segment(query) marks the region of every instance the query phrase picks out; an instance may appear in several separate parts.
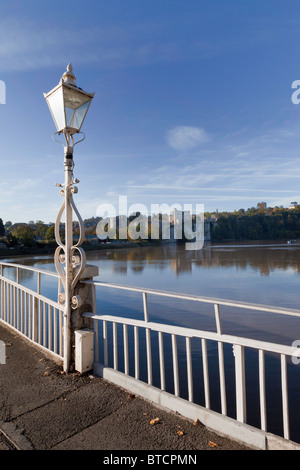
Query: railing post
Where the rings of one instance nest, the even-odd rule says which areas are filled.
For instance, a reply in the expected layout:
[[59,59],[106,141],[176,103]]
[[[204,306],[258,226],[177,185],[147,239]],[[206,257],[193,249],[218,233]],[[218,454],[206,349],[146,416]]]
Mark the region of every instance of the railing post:
[[236,419],[244,424],[246,421],[246,401],[245,378],[245,371],[244,350],[244,346],[239,345],[235,344],[233,347],[233,351],[235,359],[235,369],[236,391]]
[[[94,321],[86,318],[82,316],[83,313],[88,312],[96,313],[96,302],[94,285],[84,283],[83,280],[92,280],[95,275],[96,277],[99,273],[98,267],[91,265],[86,265],[83,273],[80,279],[74,289],[74,296],[72,300],[74,304],[72,309],[71,316],[70,330],[71,334],[71,344],[75,346],[74,356],[75,362],[75,369],[81,372],[82,364],[86,362],[84,358],[80,358],[79,354],[76,355],[76,345],[82,344],[82,346],[86,346],[87,350],[81,347],[81,354],[87,354],[88,359],[90,355],[90,342],[91,340],[80,343],[75,341],[75,331],[80,330],[90,331],[94,335]],[[107,343],[107,332],[104,330],[104,347],[105,361],[107,366],[108,360],[106,353]],[[89,358],[87,363],[91,369],[94,367]],[[96,323],[96,331],[98,330],[98,326]],[[98,343],[95,345],[98,350]],[[96,353],[96,358],[98,357],[98,353]],[[82,338],[79,334],[78,338]]]
[[290,439],[289,424],[288,398],[288,393],[287,372],[287,361],[286,356],[287,355],[281,354],[281,376],[282,398],[283,420],[283,424],[284,438],[288,440]]

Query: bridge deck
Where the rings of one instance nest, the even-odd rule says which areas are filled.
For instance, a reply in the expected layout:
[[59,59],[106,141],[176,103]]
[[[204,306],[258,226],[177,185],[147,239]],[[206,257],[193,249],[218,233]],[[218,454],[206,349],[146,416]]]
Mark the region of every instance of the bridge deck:
[[[0,448],[9,448],[7,442],[3,439],[3,435],[10,439],[12,446],[18,449],[55,450],[83,450],[126,451],[139,450],[158,451],[162,454],[168,451],[226,450],[241,450],[247,448],[233,441],[217,435],[203,427],[197,427],[191,422],[173,413],[169,413],[153,406],[148,402],[138,397],[131,396],[128,392],[100,378],[76,373],[65,374],[61,372],[61,366],[9,329],[0,325],[0,339],[6,343],[6,364],[0,364]],[[149,424],[154,418],[159,418],[159,424]]]

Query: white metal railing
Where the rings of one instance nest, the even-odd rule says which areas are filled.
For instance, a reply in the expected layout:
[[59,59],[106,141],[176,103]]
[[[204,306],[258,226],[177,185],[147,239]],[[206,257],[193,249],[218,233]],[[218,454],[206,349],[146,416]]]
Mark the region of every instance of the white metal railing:
[[[197,351],[197,367],[201,363],[203,383],[203,401],[205,410],[213,410],[212,393],[218,387],[220,399],[220,415],[224,417],[230,416],[228,409],[228,396],[232,392],[228,390],[227,369],[224,352],[227,346],[233,349],[235,420],[240,423],[248,423],[246,394],[247,370],[245,363],[246,350],[256,351],[258,358],[258,394],[260,421],[259,429],[264,432],[269,431],[267,419],[268,403],[266,391],[267,355],[278,357],[280,368],[280,387],[281,409],[271,410],[275,414],[281,414],[282,424],[282,434],[285,439],[290,440],[290,429],[288,359],[298,351],[296,347],[232,335],[224,334],[222,330],[220,311],[222,307],[228,307],[300,317],[300,310],[266,306],[185,294],[174,293],[87,280],[83,282],[93,285],[94,299],[93,311],[82,314],[94,321],[95,341],[95,364],[134,380],[136,384],[144,381],[154,391],[158,388],[169,393],[170,370],[172,377],[172,396],[184,400],[191,405],[199,403],[195,390],[195,356],[192,346],[194,340],[199,341],[200,347]],[[57,297],[61,291],[61,287],[58,274],[18,264],[0,262],[0,321],[14,329],[61,360],[63,359],[63,307],[57,302],[41,294],[42,276],[49,276],[57,278]],[[215,331],[210,331],[150,321],[148,299],[153,296],[159,298],[168,298],[213,305],[215,320]],[[143,319],[137,319],[97,312],[97,289],[105,289],[112,290],[117,289],[143,296]],[[36,289],[29,288],[21,283],[22,269],[36,273]],[[210,346],[212,342],[215,346],[217,359],[218,379],[210,373]],[[166,358],[165,343],[170,342],[170,357]],[[156,340],[157,348],[153,348],[153,340]],[[144,356],[140,357],[142,349]]]
[[[235,381],[235,397],[236,421],[247,424],[245,350],[249,349],[256,350],[258,355],[258,371],[260,418],[260,427],[261,431],[267,431],[267,410],[265,360],[265,354],[277,355],[280,361],[281,373],[281,390],[283,433],[283,438],[290,440],[290,422],[288,392],[287,358],[295,355],[295,347],[225,334],[222,333],[220,314],[220,306],[227,306],[244,309],[271,312],[279,314],[300,317],[300,310],[274,307],[181,294],[134,287],[130,287],[93,281],[86,281],[94,286],[94,293],[99,288],[119,289],[135,292],[142,295],[144,319],[139,320],[104,314],[98,314],[94,306],[94,313],[87,313],[83,315],[95,321],[96,346],[95,361],[99,362],[100,347],[101,345],[104,366],[116,370],[122,369],[124,374],[129,375],[130,366],[128,336],[129,328],[133,328],[133,345],[134,351],[131,357],[134,364],[133,377],[140,380],[139,332],[143,329],[145,333],[146,349],[147,379],[148,385],[153,385],[153,356],[156,352],[151,349],[151,334],[158,334],[158,358],[160,382],[160,390],[166,390],[166,369],[163,342],[163,335],[170,335],[172,353],[171,366],[173,370],[173,388],[175,397],[180,397],[180,376],[182,372],[179,367],[179,358],[177,343],[178,338],[184,338],[186,363],[183,381],[187,382],[187,401],[194,403],[194,386],[191,341],[194,337],[200,340],[202,360],[204,399],[206,408],[211,409],[211,386],[207,345],[209,341],[215,342],[217,346],[219,380],[221,409],[221,414],[227,417],[227,406],[226,373],[224,358],[224,345],[228,344],[233,346]],[[214,305],[216,328],[215,332],[153,322],[149,321],[148,296],[158,296],[204,303]],[[112,362],[109,366],[108,353],[108,348],[112,344]],[[123,351],[121,369],[118,361],[120,345]],[[122,325],[123,331],[121,338],[117,334],[117,325]],[[108,334],[108,325],[112,325],[112,332],[110,338]],[[219,387],[215,380],[212,387]],[[280,410],[273,410],[273,413],[280,413]],[[102,326],[99,333],[99,322]]]
[[[55,273],[26,266],[12,263],[0,263],[0,321],[14,329],[31,341],[39,346],[49,352],[58,359],[63,359],[63,342],[62,338],[63,326],[63,311],[61,305],[41,294],[41,280],[43,275],[55,277],[59,277]],[[33,290],[21,284],[20,279],[22,270],[29,271],[36,273],[36,291]],[[8,271],[13,270],[13,279],[7,276],[6,268]],[[60,292],[60,285],[58,285],[58,292]]]

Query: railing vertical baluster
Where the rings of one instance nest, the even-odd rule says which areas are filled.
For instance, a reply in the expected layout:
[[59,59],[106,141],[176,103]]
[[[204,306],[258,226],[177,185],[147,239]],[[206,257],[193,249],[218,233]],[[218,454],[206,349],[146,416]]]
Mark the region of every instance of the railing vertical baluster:
[[135,360],[135,378],[138,379],[139,379],[139,339],[139,330],[137,326],[134,326],[134,342]]
[[21,303],[20,314],[20,330],[23,334],[24,330],[24,291],[21,291],[20,296]]
[[17,290],[15,285],[13,288],[13,325],[16,329],[16,302]]
[[52,350],[53,328],[52,330],[53,323],[52,312],[52,308],[49,304],[48,306],[48,324],[47,322],[48,328],[48,349]]
[[25,317],[25,293],[22,289],[21,294],[21,312],[20,310],[21,317],[20,315],[21,321],[21,332],[24,333]]
[[192,367],[192,363],[191,344],[191,339],[190,337],[186,337],[186,348],[187,364],[187,368],[188,388],[188,398],[190,402],[193,402],[193,384]]
[[25,292],[25,335],[28,336],[28,320],[29,316],[28,309],[28,294],[29,293]]
[[[152,386],[152,361],[151,346],[151,342],[150,329],[146,327],[146,339],[147,359],[148,379],[148,384]],[[143,292],[143,296],[144,316],[144,321],[148,323],[149,321],[148,304],[147,297],[147,293]]]
[[62,358],[63,356],[63,311],[59,310],[59,333],[60,331],[59,340],[59,353]]
[[57,313],[58,313],[56,308],[54,308],[53,311],[54,318],[53,319],[53,324],[54,322],[53,329],[53,334],[54,334],[53,338],[54,344],[53,350],[56,354],[57,352]]
[[32,341],[33,337],[33,297],[30,293],[28,297],[29,307],[29,331],[28,336]]
[[[224,355],[223,342],[218,342],[218,346],[219,368],[220,383],[221,403],[221,411],[223,415],[227,415],[227,410],[226,389],[225,376]],[[219,304],[214,304],[217,333],[221,335],[222,334],[220,317]]]
[[267,426],[266,405],[265,383],[265,367],[264,352],[263,350],[259,350],[259,380],[260,402],[260,406],[261,424],[261,428],[263,431],[267,431]]
[[[43,310],[43,346],[47,347],[46,346],[47,340],[46,336],[47,328],[47,320],[46,305],[44,301],[42,302]],[[65,326],[64,324],[64,328],[65,330]]]
[[98,362],[99,362],[99,321],[95,320],[94,324],[95,340],[95,361]]
[[17,328],[20,332],[21,317],[20,319],[21,313],[21,292],[19,288],[18,290],[18,301],[17,318]]
[[159,346],[159,354],[160,372],[160,376],[161,390],[165,390],[165,369],[164,358],[163,339],[163,332],[161,331],[158,332]]
[[123,326],[123,332],[124,350],[124,371],[127,376],[129,373],[129,366],[128,347],[128,331],[127,326],[125,323]]
[[32,323],[32,297],[29,293],[28,298],[28,311],[29,309],[28,318],[29,316],[28,325],[29,325],[28,332],[28,338],[32,339],[33,332]]
[[172,334],[172,346],[173,366],[174,386],[174,392],[175,396],[179,396],[179,381],[178,364],[177,345],[177,338],[175,334]]
[[282,397],[282,402],[283,418],[283,422],[284,438],[290,440],[289,423],[288,399],[288,393],[287,372],[287,365],[286,356],[285,354],[281,354],[281,375]]
[[92,303],[93,313],[96,314],[97,312],[97,304],[96,291],[96,287],[97,286],[93,285],[92,292]]
[[117,334],[117,326],[116,322],[113,322],[113,364],[114,364],[113,366],[115,370],[118,370],[118,353]]
[[6,281],[3,281],[3,318],[6,322]]
[[42,303],[41,299],[38,299],[38,304],[37,302],[38,308],[38,340],[39,344],[42,344],[42,307],[41,303]]
[[107,322],[105,321],[103,321],[103,343],[104,361],[104,365],[107,366],[108,364],[108,352],[107,329]]
[[206,408],[210,409],[210,399],[209,378],[208,368],[207,347],[207,343],[206,339],[202,338],[201,340],[202,352],[203,373],[204,382],[204,386],[205,406]]
[[6,295],[7,287],[7,283],[5,280],[4,285],[4,318],[7,323],[7,306]]
[[10,325],[13,326],[14,324],[14,291],[13,285],[11,283],[10,288]]
[[37,293],[40,294],[41,292],[41,274],[39,271],[37,274]]
[[9,283],[7,286],[8,305],[7,308],[8,315],[7,318],[7,322],[10,323],[11,319],[10,321],[11,314],[10,316],[11,310],[10,312],[11,308],[10,294],[11,292],[11,286]]
[[246,421],[246,402],[245,371],[244,348],[244,346],[239,345],[235,344],[233,347],[235,359],[235,367],[236,389],[236,419],[244,424]]
[[10,302],[9,311],[9,324],[12,325],[13,325],[13,287],[11,283],[9,286],[9,304]]

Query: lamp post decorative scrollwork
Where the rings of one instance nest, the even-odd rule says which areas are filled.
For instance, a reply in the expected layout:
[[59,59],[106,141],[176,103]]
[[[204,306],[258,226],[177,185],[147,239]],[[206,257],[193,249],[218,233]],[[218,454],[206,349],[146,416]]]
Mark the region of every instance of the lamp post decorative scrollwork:
[[[56,184],[60,188],[60,193],[64,198],[55,223],[55,237],[58,245],[54,257],[55,265],[63,287],[63,292],[59,293],[58,301],[64,308],[64,370],[69,371],[71,352],[71,310],[80,307],[80,298],[73,293],[86,265],[86,255],[81,246],[84,239],[84,227],[82,219],[72,197],[79,191],[76,185],[80,182],[73,176],[74,163],[73,158],[73,150],[75,145],[86,138],[80,129],[95,93],[88,93],[77,87],[71,64],[69,64],[58,85],[49,92],[44,94],[54,121],[57,130],[53,135],[54,140],[64,146],[64,163],[65,179],[64,184]],[[80,231],[79,240],[74,244],[73,221],[73,212],[77,216]],[[61,220],[65,212],[65,234],[63,242],[60,234]],[[82,134],[82,138],[74,143],[74,134]],[[61,142],[54,137],[64,135],[65,142]]]

